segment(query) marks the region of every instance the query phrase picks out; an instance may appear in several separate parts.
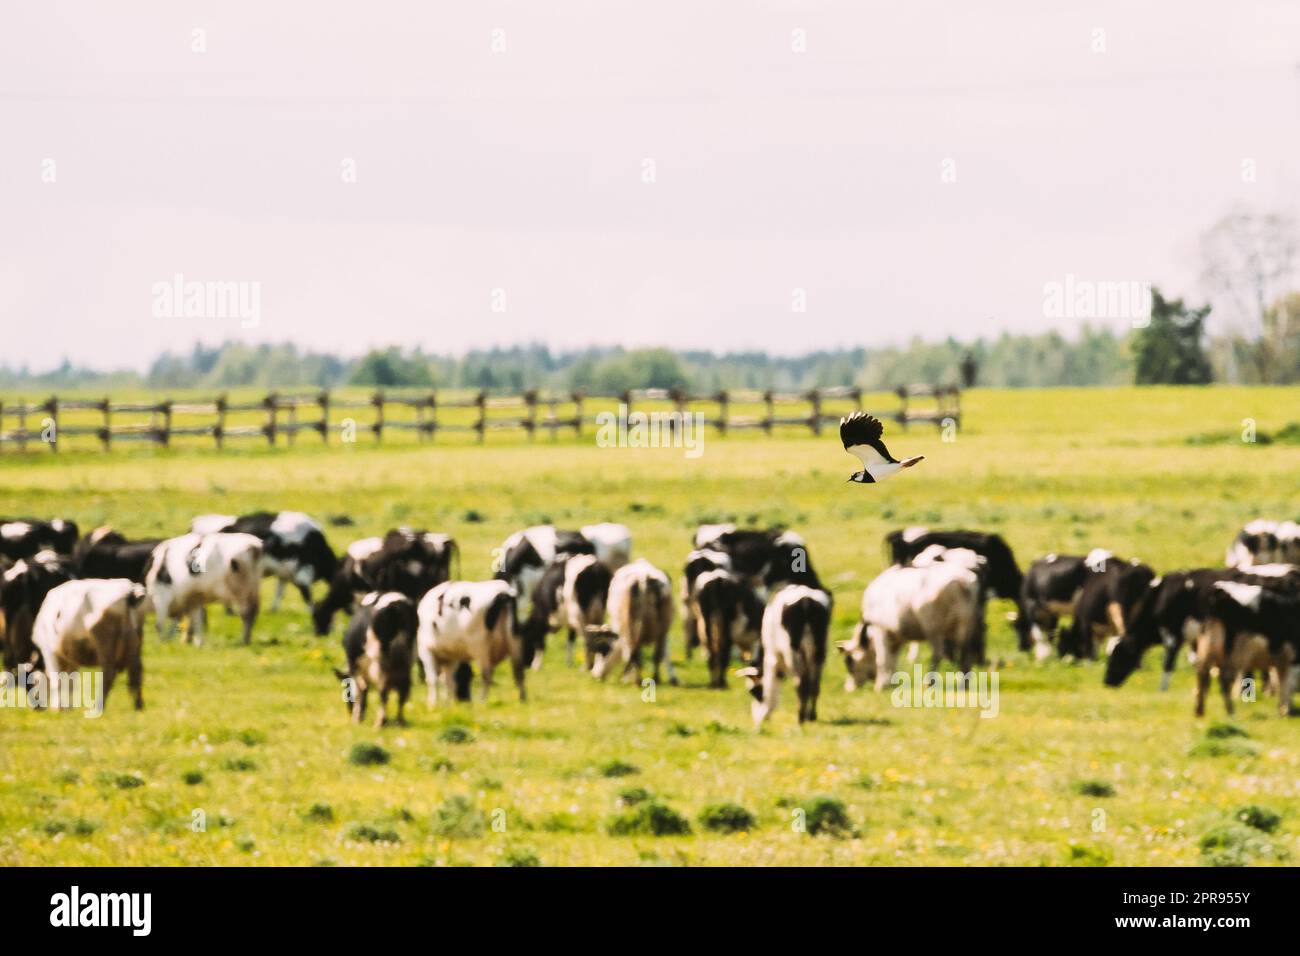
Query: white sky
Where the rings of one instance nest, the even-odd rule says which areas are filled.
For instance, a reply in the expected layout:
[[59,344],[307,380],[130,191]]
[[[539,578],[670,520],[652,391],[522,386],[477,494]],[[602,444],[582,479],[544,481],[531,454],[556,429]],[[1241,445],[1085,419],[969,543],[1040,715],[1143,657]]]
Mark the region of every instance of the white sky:
[[[1065,279],[1153,280],[1169,293],[1199,297],[1198,236],[1237,201],[1272,210],[1300,208],[1300,3],[1292,2],[813,2],[456,2],[14,2],[0,27],[0,363],[142,365],[160,350],[241,337],[351,353],[391,342],[445,351],[537,340],[559,347],[620,343],[782,352],[1078,325],[1043,315],[1043,283]],[[227,318],[154,318],[151,287],[179,272],[188,279],[260,282],[262,322],[253,330]],[[791,313],[793,289],[806,289],[807,313]],[[356,160],[356,183],[342,182],[343,159]],[[192,53],[193,29],[205,30],[207,52]],[[506,312],[491,310],[493,289],[505,289]],[[794,29],[806,31],[806,53],[792,52]],[[943,160],[955,160],[956,182],[941,181]],[[656,182],[642,183],[643,160],[655,161]],[[1243,182],[1242,160],[1254,160],[1257,181]],[[493,53],[493,30],[504,30],[505,52]],[[1104,31],[1105,53],[1092,52],[1096,28]],[[49,158],[58,179],[41,181]]]

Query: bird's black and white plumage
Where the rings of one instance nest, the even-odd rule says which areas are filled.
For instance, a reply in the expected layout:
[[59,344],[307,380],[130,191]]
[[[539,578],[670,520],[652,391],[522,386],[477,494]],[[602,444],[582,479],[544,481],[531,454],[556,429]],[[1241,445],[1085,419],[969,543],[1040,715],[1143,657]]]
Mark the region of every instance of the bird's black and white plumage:
[[865,412],[859,411],[841,419],[840,434],[845,450],[861,460],[864,466],[862,471],[856,472],[847,480],[859,483],[873,483],[883,481],[903,469],[911,467],[922,460],[924,455],[899,461],[892,456],[882,441],[883,423],[877,418]]

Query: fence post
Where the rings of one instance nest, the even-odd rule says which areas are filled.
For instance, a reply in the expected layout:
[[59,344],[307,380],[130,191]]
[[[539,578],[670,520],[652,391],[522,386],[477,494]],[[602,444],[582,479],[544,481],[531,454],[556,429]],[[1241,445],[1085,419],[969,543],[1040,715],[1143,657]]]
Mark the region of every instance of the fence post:
[[436,389],[430,391],[428,399],[429,417],[429,438],[431,442],[436,439],[438,426],[437,422],[438,406]]
[[328,422],[329,416],[330,394],[327,390],[322,390],[317,397],[317,402],[320,408],[320,415],[319,430],[324,444],[328,444],[329,425]]
[[719,405],[719,419],[717,424],[720,434],[725,436],[727,431],[729,414],[729,395],[726,390],[722,390],[717,394],[716,399]]
[[808,393],[808,398],[811,404],[811,409],[810,424],[814,435],[820,435],[822,430],[822,398],[819,390],[815,388]]
[[4,432],[4,404],[3,400],[0,400],[0,452],[3,452]]
[[899,409],[896,417],[898,422],[903,428],[905,432],[908,427],[908,392],[906,386],[899,386],[895,389],[900,402]]
[[274,446],[276,437],[277,423],[277,393],[272,392],[264,398],[264,404],[268,411],[268,419],[267,423],[264,427],[264,432],[270,445]]
[[227,408],[227,394],[221,393],[216,399],[214,403],[215,407],[216,419],[213,429],[213,434],[217,450],[223,449],[223,443],[225,427],[225,420]]
[[855,410],[860,411],[863,409],[862,398],[863,400],[863,391],[861,387],[854,387],[850,393],[855,403]]
[[371,427],[375,437],[376,443],[381,443],[384,424],[384,408],[385,400],[383,390],[376,390],[372,397],[371,402],[375,409],[375,420]]
[[161,442],[164,448],[170,447],[170,441],[172,426],[172,399],[166,399],[161,403],[161,407],[163,414],[163,423],[161,435]]
[[18,415],[19,425],[18,434],[19,448],[20,452],[25,454],[27,441],[26,414],[27,414],[26,401],[22,399],[18,406]]
[[774,427],[775,411],[775,404],[773,391],[769,389],[764,392],[763,399],[765,406],[765,418],[762,424],[765,434],[770,435]]
[[99,409],[102,413],[103,423],[99,437],[106,452],[111,450],[111,400],[109,396],[105,396],[100,404]]
[[535,435],[537,404],[537,394],[536,390],[530,389],[524,393],[525,412],[524,427],[528,435],[529,442],[533,440]]
[[58,401],[57,396],[51,396],[44,405],[44,410],[50,419],[52,428],[50,445],[51,449],[54,453],[58,453]]
[[476,397],[476,402],[479,412],[479,417],[474,427],[478,433],[478,439],[480,443],[484,443],[487,423],[487,412],[486,408],[487,394],[486,390],[481,390]]
[[574,422],[575,432],[575,436],[581,436],[583,427],[583,410],[584,392],[581,390],[577,390],[572,393],[572,397],[575,405],[575,417]]

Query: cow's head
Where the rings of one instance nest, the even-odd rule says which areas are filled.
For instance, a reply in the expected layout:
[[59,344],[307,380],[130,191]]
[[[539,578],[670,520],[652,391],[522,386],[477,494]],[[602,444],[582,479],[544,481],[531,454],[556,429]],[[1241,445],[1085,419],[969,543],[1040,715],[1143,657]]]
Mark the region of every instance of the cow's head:
[[328,600],[322,600],[313,604],[311,608],[311,615],[316,636],[327,636],[330,632],[334,610],[329,605]]
[[851,692],[874,681],[876,666],[875,655],[868,638],[866,621],[860,620],[855,627],[852,638],[847,641],[838,642],[837,646],[843,655],[848,674],[844,689]]
[[605,625],[592,625],[586,627],[584,631],[585,647],[588,659],[592,662],[591,672],[595,677],[600,678],[604,676],[606,669],[610,666],[618,636],[613,629]]

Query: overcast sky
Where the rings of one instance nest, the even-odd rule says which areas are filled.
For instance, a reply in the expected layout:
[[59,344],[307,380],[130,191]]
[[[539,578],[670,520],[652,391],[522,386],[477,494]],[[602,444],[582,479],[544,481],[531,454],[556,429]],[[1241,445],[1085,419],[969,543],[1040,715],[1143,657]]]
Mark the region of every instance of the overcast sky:
[[[1300,206],[1300,3],[1288,2],[804,2],[382,2],[14,2],[6,5],[0,39],[0,364],[140,366],[162,349],[243,337],[350,353],[393,342],[444,351],[536,340],[558,347],[622,343],[783,352],[1078,325],[1044,313],[1044,283],[1076,279],[1155,282],[1169,293],[1199,295],[1198,236],[1238,201],[1272,210]],[[236,281],[261,296],[255,329],[232,316],[155,315],[155,286],[180,274],[188,281]]]

